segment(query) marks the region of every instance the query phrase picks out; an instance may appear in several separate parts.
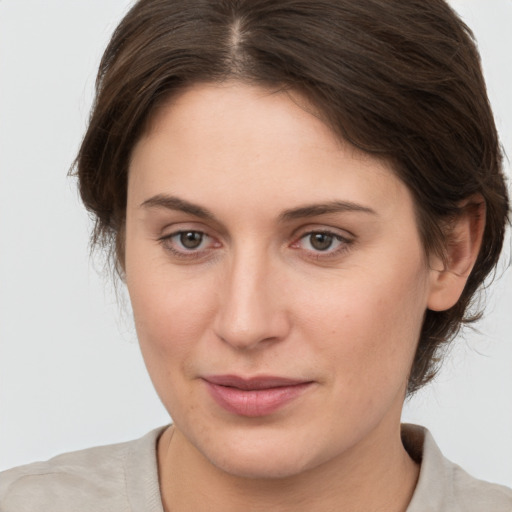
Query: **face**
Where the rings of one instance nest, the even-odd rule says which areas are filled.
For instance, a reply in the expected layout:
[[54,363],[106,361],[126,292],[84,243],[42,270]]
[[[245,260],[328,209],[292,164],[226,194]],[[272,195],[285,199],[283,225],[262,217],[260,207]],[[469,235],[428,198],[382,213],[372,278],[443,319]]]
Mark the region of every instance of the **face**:
[[397,432],[407,380],[429,295],[430,275],[417,229],[411,195],[385,163],[359,153],[339,140],[310,110],[301,96],[233,83],[222,85],[202,84],[186,90],[160,110],[147,133],[134,148],[130,168],[127,206],[125,272],[142,353],[157,391],[183,438],[207,461],[232,474],[257,477],[292,475],[344,457]]

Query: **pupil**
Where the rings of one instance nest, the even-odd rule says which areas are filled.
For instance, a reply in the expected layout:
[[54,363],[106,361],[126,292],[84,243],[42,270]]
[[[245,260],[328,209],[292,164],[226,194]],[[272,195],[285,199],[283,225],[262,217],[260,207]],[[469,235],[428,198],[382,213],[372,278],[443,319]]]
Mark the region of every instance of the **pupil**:
[[311,236],[311,246],[317,250],[324,251],[330,248],[332,244],[333,240],[332,235],[321,233],[316,233]]
[[188,249],[194,249],[200,246],[202,239],[202,234],[197,232],[184,232],[180,234],[180,241],[183,246]]

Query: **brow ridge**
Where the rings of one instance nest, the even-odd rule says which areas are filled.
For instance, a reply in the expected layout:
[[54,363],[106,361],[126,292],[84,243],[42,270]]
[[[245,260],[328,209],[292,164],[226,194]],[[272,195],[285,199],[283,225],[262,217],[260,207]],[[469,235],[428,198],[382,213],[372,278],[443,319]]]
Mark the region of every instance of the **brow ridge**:
[[[279,216],[279,221],[283,222],[322,215],[344,212],[359,212],[374,215],[378,215],[373,209],[350,201],[341,201],[338,200],[325,203],[311,204],[285,210]],[[178,197],[165,194],[158,194],[146,200],[141,205],[141,207],[148,208],[163,208],[185,212],[203,219],[215,220],[215,216],[212,212],[205,208]]]
[[285,210],[279,217],[281,222],[328,214],[346,212],[359,212],[373,215],[377,215],[376,211],[368,207],[349,201],[340,201],[336,200],[327,203],[323,203],[306,205],[296,208]]
[[196,216],[200,218],[214,220],[215,218],[212,212],[205,208],[175,196],[164,194],[158,194],[146,200],[141,205],[141,207],[148,208],[162,208],[180,211]]

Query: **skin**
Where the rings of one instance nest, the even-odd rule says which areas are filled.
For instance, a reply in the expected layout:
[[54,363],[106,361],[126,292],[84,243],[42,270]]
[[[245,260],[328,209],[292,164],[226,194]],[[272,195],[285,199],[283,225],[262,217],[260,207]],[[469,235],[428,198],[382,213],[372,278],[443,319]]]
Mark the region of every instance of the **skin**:
[[[440,271],[441,262],[426,258],[418,233],[411,194],[384,161],[359,153],[338,139],[310,109],[299,95],[262,89],[238,83],[199,84],[187,89],[162,108],[134,149],[130,165],[126,225],[125,273],[142,352],[155,388],[175,423],[159,440],[158,457],[163,504],[173,510],[330,510],[405,511],[417,480],[418,468],[405,451],[400,441],[400,417],[409,373],[426,308],[446,309],[458,298],[465,280],[463,273]],[[208,393],[203,378],[211,374],[270,375],[312,381],[305,392],[274,413],[260,417],[239,416],[220,407]],[[451,263],[469,271],[479,240],[473,221],[460,222],[456,256]],[[181,231],[201,240],[197,249],[188,249],[182,244]],[[312,233],[331,246],[319,251]]]

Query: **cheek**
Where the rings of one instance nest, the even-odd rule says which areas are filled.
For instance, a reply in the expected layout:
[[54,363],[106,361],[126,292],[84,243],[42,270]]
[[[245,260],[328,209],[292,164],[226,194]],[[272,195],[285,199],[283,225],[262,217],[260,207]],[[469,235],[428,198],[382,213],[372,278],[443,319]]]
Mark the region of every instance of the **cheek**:
[[372,400],[372,396],[395,391],[405,386],[412,362],[425,310],[425,288],[422,280],[424,273],[416,268],[405,267],[398,271],[354,273],[342,276],[329,286],[316,290],[310,288],[309,301],[304,301],[301,307],[306,340],[316,340],[314,351],[329,367],[330,378],[338,390],[349,400],[363,404]]
[[180,286],[180,282],[161,275],[157,280],[152,276],[144,275],[136,283],[128,283],[140,348],[148,373],[155,389],[165,407],[176,422],[184,414],[191,414],[195,407],[195,401],[192,388],[188,384],[194,376],[194,370],[200,347],[200,341],[205,338],[206,329],[211,317],[211,310],[203,287],[199,290],[190,286]]
[[148,265],[143,268],[139,265],[127,266],[126,279],[132,305],[136,328],[141,350],[151,377],[158,389],[158,381],[171,378],[176,374],[176,369],[185,370],[193,358],[199,341],[204,338],[207,328],[211,324],[214,310],[213,303],[213,283],[208,279],[200,279],[170,271],[168,265],[160,264]]

